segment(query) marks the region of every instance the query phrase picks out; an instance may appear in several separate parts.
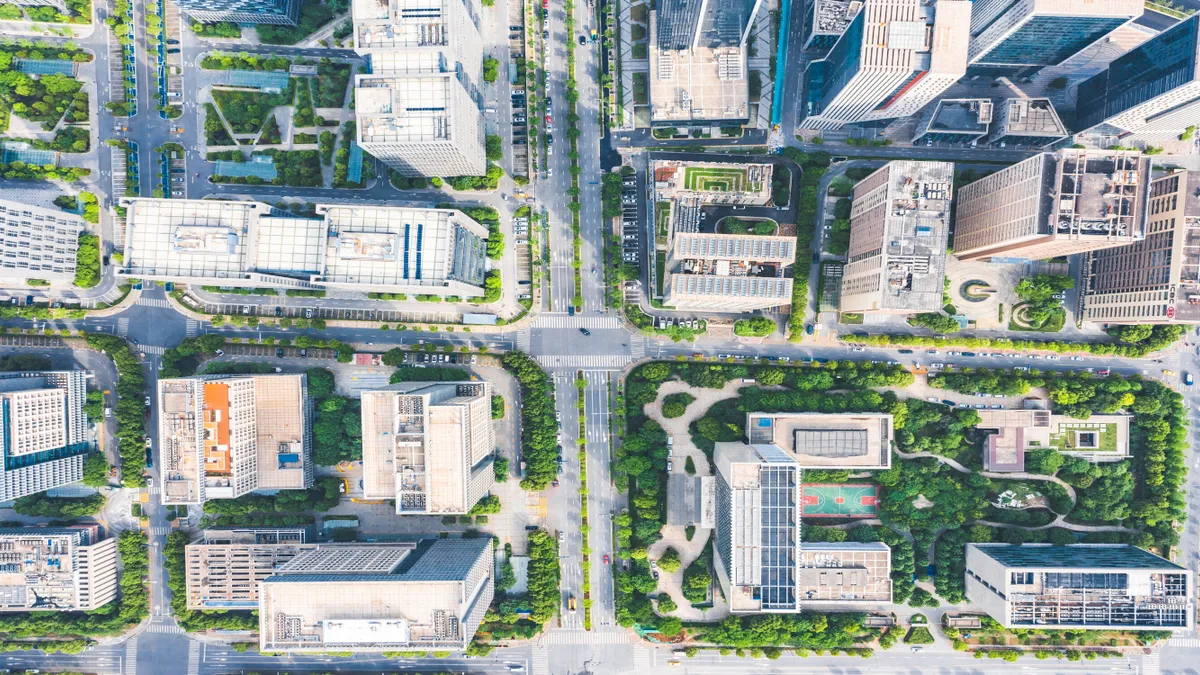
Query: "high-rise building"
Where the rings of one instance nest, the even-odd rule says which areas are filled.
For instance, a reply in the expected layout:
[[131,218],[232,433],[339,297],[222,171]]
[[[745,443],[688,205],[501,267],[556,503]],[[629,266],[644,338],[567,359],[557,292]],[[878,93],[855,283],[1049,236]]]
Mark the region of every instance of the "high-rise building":
[[256,490],[305,489],[313,485],[312,444],[312,412],[304,374],[274,374],[262,375],[204,376],[158,380],[159,449],[163,504],[201,504],[209,500],[236,498]]
[[848,262],[843,271],[840,306],[842,312],[904,314],[937,311],[942,305],[954,170],[952,162],[891,161],[854,186],[850,226]]
[[485,137],[481,111],[482,41],[479,30],[479,6],[477,0],[355,0],[352,4],[355,50],[369,60],[369,73],[356,75],[355,108],[358,146],[405,176],[478,176],[486,173]]
[[186,603],[189,610],[253,610],[258,608],[259,588],[261,582],[275,573],[276,569],[305,551],[316,549],[320,544],[306,543],[307,535],[306,527],[294,528],[260,528],[210,529],[203,531],[202,539],[185,547]]
[[325,289],[476,298],[484,295],[487,229],[458,210],[392,206],[317,205],[318,218],[299,218],[259,202],[170,199],[127,199],[125,255],[117,276],[220,286]]
[[1077,100],[1077,128],[1081,131],[1117,136],[1150,139],[1178,136],[1189,127],[1196,127],[1200,114],[1200,15],[1192,15],[1111,62],[1107,68],[1079,85]]
[[227,22],[294,26],[298,24],[301,1],[297,0],[178,0],[179,8],[193,20],[203,23]]
[[462,82],[452,73],[356,75],[355,110],[357,127],[357,142],[363,149],[405,176],[438,176],[483,175],[486,170],[484,127],[480,109]]
[[982,609],[1003,626],[1010,629],[1167,630],[1193,629],[1195,613],[1193,571],[1134,546],[1113,544],[1082,544],[1063,546],[1044,544],[967,544],[966,551],[965,593],[970,603]]
[[363,392],[361,398],[363,442],[363,490],[365,499],[393,499],[397,514],[465,514],[489,491],[494,482],[493,456],[495,445],[491,411],[491,386],[487,381],[474,382],[413,382],[393,384],[383,389]]
[[0,528],[0,604],[0,612],[59,611],[87,611],[99,608],[115,599],[118,591],[118,554],[116,538],[101,539],[100,525],[49,527]]
[[657,4],[657,43],[662,50],[689,50],[704,46],[713,47],[743,47],[747,40],[754,16],[762,0],[663,0]]
[[802,507],[800,496],[801,468],[794,455],[773,444],[718,443],[714,451],[715,477],[715,566],[720,586],[732,613],[794,612],[830,604],[859,607],[885,604],[891,602],[890,549],[883,543],[802,544],[800,538]]
[[1195,247],[1193,237],[1200,237],[1200,172],[1176,171],[1151,181],[1145,239],[1131,244],[1097,251],[1088,261],[1083,296],[1084,320],[1121,324],[1200,323],[1200,254]]
[[1144,238],[1151,159],[1137,152],[1071,149],[1037,155],[965,186],[959,189],[953,247],[956,258],[967,260],[996,257],[1043,259],[1126,245]]
[[490,538],[427,540],[415,543],[323,547],[302,553],[279,567],[278,572],[262,581],[259,590],[260,650],[266,652],[344,651],[377,652],[404,650],[463,650],[470,643],[492,599],[494,556]]
[[75,214],[13,201],[0,200],[0,281],[8,285],[23,286],[30,278],[54,282],[69,282],[74,280],[79,235],[87,228],[81,218]]
[[88,451],[88,422],[83,408],[86,398],[86,380],[90,375],[84,371],[54,371],[50,372],[16,372],[0,373],[0,446],[3,450],[3,460],[0,464],[0,500],[12,500],[82,480],[84,457]]
[[966,73],[968,36],[972,4],[966,0],[865,0],[862,7],[825,58],[811,63],[805,73],[805,99],[800,128],[816,130],[833,130],[845,124],[891,119],[915,114],[939,96]]
[[862,8],[863,0],[806,0],[803,7],[802,44],[804,50],[820,50],[826,52],[834,45],[853,19]]
[[973,66],[1002,67],[1041,67],[1059,64],[1141,15],[1144,8],[1139,0],[975,0],[972,7],[970,30],[969,62]]

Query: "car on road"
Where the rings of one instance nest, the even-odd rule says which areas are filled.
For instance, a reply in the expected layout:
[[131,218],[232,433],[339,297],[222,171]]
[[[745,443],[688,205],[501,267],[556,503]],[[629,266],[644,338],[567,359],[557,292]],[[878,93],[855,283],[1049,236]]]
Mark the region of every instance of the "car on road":
[[579,35],[578,37],[578,41],[581,46],[586,44],[587,40],[587,37],[583,35]]
[[[556,411],[556,421],[560,423],[561,425],[562,418],[561,411]],[[560,449],[560,456],[561,454],[561,447]]]
[[565,531],[559,530],[557,535],[559,544],[560,543],[565,543],[566,535]]
[[150,396],[146,396],[144,400],[144,403],[146,407],[150,407],[152,404],[151,398]]
[[972,352],[963,352],[961,355],[965,357],[972,357],[976,356],[976,354]]
[[978,404],[974,404],[973,408],[978,409],[986,409],[987,405],[980,403]]
[[526,525],[524,530],[531,531],[536,531],[540,529],[539,526],[535,525]]
[[306,309],[305,312],[305,318],[311,319],[313,316],[313,310],[311,309]]
[[955,406],[956,404],[954,401],[950,400],[943,400],[940,402],[948,406]]
[[1164,369],[1163,371],[1162,369],[1162,374],[1169,377],[1173,377],[1177,374],[1174,371],[1166,369]]
[[[559,487],[559,482],[557,478],[555,478],[554,480],[553,478],[551,485],[555,488]],[[532,529],[538,529],[535,525]]]
[[945,364],[939,363],[933,363],[929,365],[929,369],[941,369],[945,367]]
[[854,347],[852,351],[857,352],[864,352],[865,350],[864,348],[860,347]]
[[278,348],[277,350],[276,348],[275,356],[278,358],[283,358],[284,356],[284,349],[280,348]]
[[148,435],[145,439],[145,448],[149,449],[152,448],[152,440]]
[[222,356],[226,353],[222,350],[219,349],[215,351],[215,354],[218,356]]
[[1000,404],[994,404],[990,406],[992,410],[993,409],[1002,409],[1002,405]]
[[666,464],[666,468],[667,472],[671,472],[673,469],[673,462],[669,460],[668,460]]
[[573,304],[569,305],[568,306],[568,316],[574,316],[575,314],[575,308]]
[[604,564],[610,564],[610,557],[607,553],[603,556],[603,560]]
[[592,334],[586,328],[580,327],[579,330],[584,336],[589,336]]
[[939,400],[935,397],[927,397],[927,399],[926,400],[933,403],[937,403]]
[[902,349],[897,353],[902,354],[914,354],[913,350],[906,349]]
[[1186,371],[1183,375],[1183,380],[1185,385],[1189,386],[1193,385],[1193,378],[1191,374]]

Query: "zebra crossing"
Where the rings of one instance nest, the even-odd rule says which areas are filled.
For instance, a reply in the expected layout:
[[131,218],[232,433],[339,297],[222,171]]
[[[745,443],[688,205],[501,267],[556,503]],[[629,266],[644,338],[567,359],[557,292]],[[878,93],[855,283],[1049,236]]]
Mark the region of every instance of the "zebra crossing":
[[530,350],[530,341],[531,332],[528,327],[524,327],[518,330],[517,335],[516,342],[518,350],[528,354]]
[[165,346],[142,345],[138,345],[137,348],[141,353],[152,355],[162,355],[165,351]]
[[634,362],[645,357],[646,343],[645,338],[638,337],[633,337],[630,341],[631,358]]
[[575,328],[582,327],[592,329],[621,329],[621,322],[618,317],[611,315],[591,315],[571,317],[565,314],[542,314],[534,322],[534,328]]
[[549,675],[548,656],[548,651],[544,643],[540,641],[532,647],[531,670],[532,675]]
[[200,326],[199,322],[193,319],[188,319],[186,323],[186,337],[197,337],[199,333],[199,328]]
[[171,308],[169,301],[164,298],[149,298],[142,296],[137,300],[136,304],[141,305],[160,308]]
[[651,654],[652,650],[648,648],[636,645],[633,649],[633,672],[648,672],[650,668]]
[[1172,638],[1168,640],[1168,645],[1173,647],[1194,648],[1200,647],[1200,638]]
[[147,628],[147,632],[154,633],[180,634],[185,633],[183,629],[177,625],[166,623],[151,623]]
[[188,668],[188,675],[199,675],[201,661],[200,654],[202,643],[192,639],[189,643]]
[[137,665],[137,647],[138,637],[134,636],[126,642],[125,651],[125,661],[123,675],[136,675]]
[[156,482],[150,482],[148,486],[148,491],[150,495],[154,495],[158,494],[158,486]]
[[590,368],[597,369],[618,370],[631,363],[629,355],[539,355],[536,360],[544,368]]
[[131,321],[127,318],[119,318],[117,322],[117,332],[123,337],[127,337],[129,329],[129,322]]
[[168,526],[156,526],[150,528],[150,532],[151,536],[165,536],[169,534],[172,529]]
[[547,633],[545,640],[547,644],[558,645],[592,645],[615,644],[629,644],[631,641],[628,633],[624,631],[610,630],[595,630],[591,631],[581,630],[558,630]]
[[1143,656],[1141,675],[1160,675],[1161,671],[1160,660],[1160,656],[1158,652],[1153,652]]

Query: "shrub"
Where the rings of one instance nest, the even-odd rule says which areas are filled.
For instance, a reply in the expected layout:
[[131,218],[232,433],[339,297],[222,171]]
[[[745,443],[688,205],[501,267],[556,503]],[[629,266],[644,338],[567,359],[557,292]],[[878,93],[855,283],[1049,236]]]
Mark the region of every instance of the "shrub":
[[681,417],[685,413],[688,406],[691,402],[695,401],[695,397],[685,392],[679,392],[665,397],[663,402],[662,411],[663,417],[668,419]]

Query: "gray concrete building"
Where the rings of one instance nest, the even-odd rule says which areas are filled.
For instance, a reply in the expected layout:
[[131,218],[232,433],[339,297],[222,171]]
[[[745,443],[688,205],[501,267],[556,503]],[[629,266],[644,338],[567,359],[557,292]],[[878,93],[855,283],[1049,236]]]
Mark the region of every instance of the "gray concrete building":
[[99,524],[55,527],[0,528],[0,612],[61,611],[88,611],[98,609],[116,598],[118,591],[118,563],[117,538],[102,539]]
[[259,585],[282,565],[305,551],[316,549],[320,545],[306,542],[308,538],[307,528],[240,528],[203,530],[200,540],[185,546],[186,602],[188,610],[254,610],[258,608]]
[[1148,186],[1151,176],[1151,158],[1133,151],[1067,149],[1052,153],[1044,153],[1005,168],[959,189],[953,246],[955,257],[965,260],[1002,257],[1035,260],[1082,253],[1107,248],[1129,245],[1144,238],[1148,204]]
[[393,500],[398,515],[440,515],[465,514],[489,491],[495,480],[493,465],[495,441],[491,412],[491,385],[485,381],[473,382],[412,382],[393,384],[384,389],[362,392],[363,470],[363,490],[365,499]]
[[1195,591],[1192,571],[1142,549],[1127,545],[1105,544],[1049,545],[968,544],[966,550],[966,596],[971,603],[985,611],[1006,629],[1193,630],[1195,619]]
[[1085,261],[1084,320],[1120,324],[1200,323],[1200,250],[1195,246],[1200,238],[1200,172],[1174,171],[1151,181],[1145,238],[1130,244],[1096,251]]
[[987,138],[987,143],[993,147],[1002,148],[1016,148],[1043,149],[1067,137],[1069,133],[1048,98],[1008,98],[998,109],[995,122]]
[[477,630],[492,599],[494,556],[491,538],[426,540],[420,542],[321,548],[305,552],[288,561],[261,583],[259,593],[259,650],[266,652],[312,652],[335,651],[376,652],[407,650],[465,650]]
[[853,190],[848,261],[843,271],[840,308],[842,312],[908,314],[935,311],[941,307],[953,186],[954,166],[951,162],[891,161],[858,183]]
[[3,460],[0,464],[0,500],[11,500],[80,481],[83,477],[84,458],[89,449],[88,434],[88,421],[83,407],[86,401],[86,382],[90,374],[85,371],[51,371],[47,372],[16,372],[0,373],[0,445],[3,451]]

